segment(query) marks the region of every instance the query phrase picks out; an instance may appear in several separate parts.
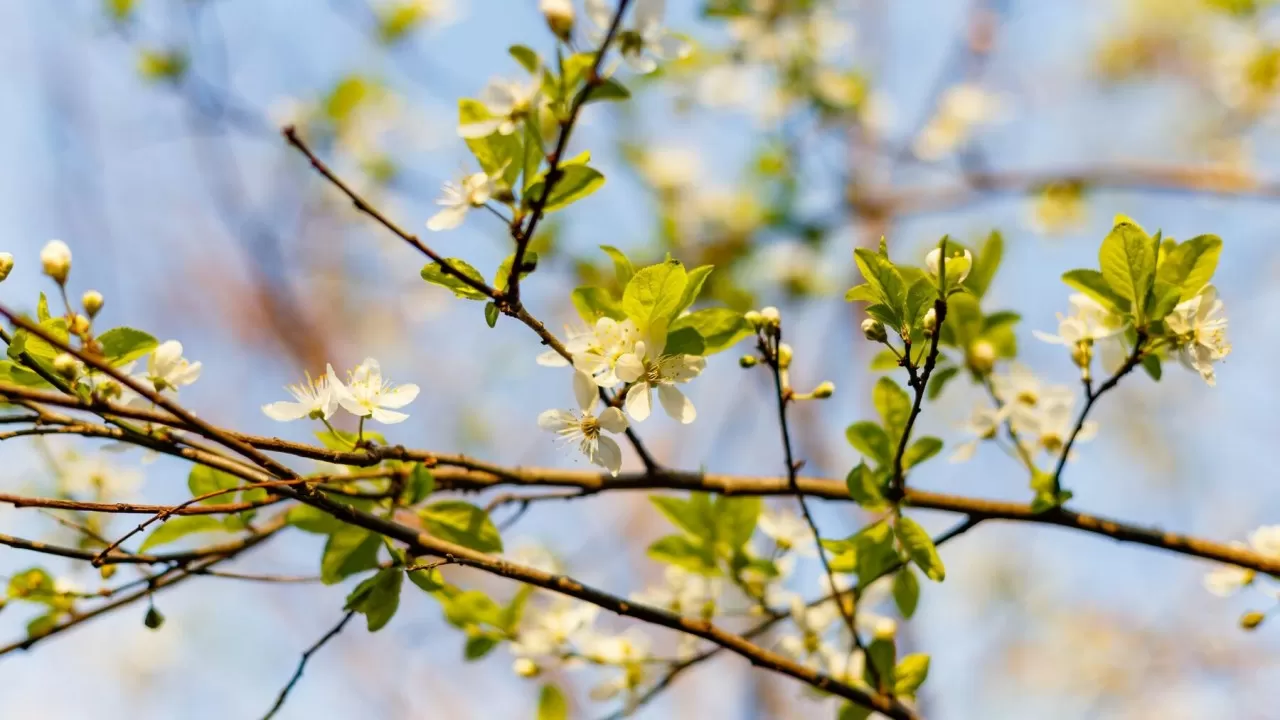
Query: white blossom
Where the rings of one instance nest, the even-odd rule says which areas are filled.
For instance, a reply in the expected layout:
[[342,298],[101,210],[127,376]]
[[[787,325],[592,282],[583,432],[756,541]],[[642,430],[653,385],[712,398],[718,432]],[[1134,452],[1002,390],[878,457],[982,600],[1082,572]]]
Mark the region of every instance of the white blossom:
[[482,171],[467,175],[456,181],[444,183],[442,197],[435,202],[443,208],[429,219],[427,224],[428,230],[439,231],[452,229],[460,226],[470,209],[484,206],[491,198],[495,189],[495,180]]
[[631,599],[638,603],[659,607],[678,614],[708,617],[714,615],[715,604],[723,589],[723,580],[697,574],[675,565],[667,565],[664,571],[664,580],[662,584],[652,586],[631,595]]
[[332,366],[328,366],[326,375],[314,379],[307,373],[304,382],[288,386],[285,389],[295,398],[294,402],[280,401],[264,405],[261,410],[271,419],[283,422],[309,417],[313,419],[329,419],[338,408],[338,399],[328,379],[334,374]]
[[618,666],[623,672],[592,688],[589,694],[592,699],[598,701],[605,701],[621,695],[631,695],[647,680],[646,666],[642,663],[649,657],[649,638],[633,629],[620,635],[597,635],[584,644],[583,654],[599,664]]
[[117,466],[98,455],[83,456],[77,455],[69,455],[57,464],[60,489],[70,495],[79,497],[90,496],[117,499],[130,498],[141,486],[144,477],[141,472],[132,468]]
[[71,267],[72,255],[70,248],[66,243],[60,240],[52,240],[45,245],[40,254],[43,272],[60,284],[65,283]]
[[806,521],[795,513],[784,510],[774,512],[766,509],[759,516],[758,529],[773,540],[781,551],[792,551],[802,555],[815,555],[815,541],[814,536]]
[[[665,0],[637,0],[632,11],[631,26],[620,29],[617,35],[617,44],[624,60],[634,71],[647,74],[657,69],[658,62],[684,58],[692,51],[689,43],[671,33],[662,23],[665,7]],[[603,42],[606,33],[613,21],[615,11],[606,0],[586,0],[586,13],[595,27],[588,33],[591,41],[598,46]]]
[[[183,346],[179,341],[171,340],[160,344],[148,357],[146,373],[134,378],[150,385],[158,392],[171,391],[176,392],[178,388],[192,384],[200,377],[203,363],[197,362],[192,363],[183,356]],[[127,388],[122,388],[129,397],[124,404],[136,404],[140,399]]]
[[940,271],[945,270],[946,278],[948,285],[961,283],[969,274],[972,264],[972,254],[967,249],[961,252],[952,254],[946,258],[945,268],[941,267],[942,252],[940,248],[935,248],[926,255],[926,266],[929,273],[935,278],[939,277]]
[[512,135],[520,123],[531,118],[537,110],[537,102],[541,84],[541,80],[535,78],[524,82],[499,79],[491,79],[482,92],[481,101],[489,113],[489,118],[466,123],[459,126],[458,133],[462,138],[475,139],[487,137],[495,133],[502,135]]
[[386,424],[401,423],[408,418],[407,414],[393,411],[412,402],[420,392],[415,383],[396,386],[383,378],[378,360],[367,358],[349,375],[348,382],[344,384],[330,366],[327,373],[327,382],[338,403],[349,412],[359,417],[370,417],[374,420]]
[[516,638],[510,645],[510,651],[518,658],[541,658],[553,656],[570,644],[585,640],[600,610],[598,606],[566,599],[560,599],[549,608],[541,611],[528,610]]
[[566,347],[572,354],[575,368],[589,375],[598,386],[610,388],[615,386],[621,381],[616,373],[618,359],[633,352],[640,335],[634,322],[629,319],[620,322],[608,317],[601,317],[590,333],[572,337]]
[[1067,316],[1057,312],[1059,326],[1057,336],[1037,330],[1033,332],[1034,336],[1045,342],[1073,347],[1081,343],[1091,343],[1110,337],[1123,330],[1123,321],[1092,298],[1082,293],[1077,293],[1070,296],[1069,300],[1073,313]]
[[621,433],[626,430],[627,422],[620,410],[609,406],[597,417],[593,410],[599,401],[598,386],[585,372],[575,371],[573,387],[580,411],[576,413],[572,411],[555,409],[545,411],[538,416],[538,425],[543,429],[556,433],[570,443],[576,443],[583,454],[592,463],[605,468],[616,476],[621,466],[621,449],[615,441],[601,432]]
[[670,417],[684,424],[692,423],[696,417],[696,410],[691,402],[675,385],[688,382],[699,375],[705,367],[705,359],[699,356],[687,355],[662,355],[664,341],[659,343],[640,341],[635,344],[633,352],[625,354],[618,358],[615,367],[615,374],[624,382],[631,383],[626,395],[625,406],[628,414],[636,421],[643,421],[651,414],[651,391],[656,389],[660,402]]
[[962,84],[951,87],[942,95],[937,110],[914,141],[913,150],[917,157],[929,161],[939,160],[968,142],[979,126],[999,121],[1004,114],[1001,100],[986,90],[970,84]]
[[1208,286],[1201,294],[1178,304],[1165,320],[1166,326],[1175,336],[1175,347],[1180,361],[1187,367],[1198,372],[1208,385],[1214,386],[1216,382],[1213,364],[1225,358],[1231,351],[1231,346],[1226,337],[1227,319],[1224,313],[1224,305],[1212,286]]
[[974,436],[970,440],[959,446],[948,460],[953,463],[965,462],[971,459],[976,452],[978,444],[983,441],[994,439],[1000,426],[1006,418],[1007,412],[1004,408],[998,409],[979,403],[974,408],[969,418],[961,427],[967,434]]
[[800,596],[792,596],[790,615],[797,633],[783,636],[779,642],[783,651],[797,659],[804,660],[820,654],[826,648],[822,637],[841,615],[836,603],[830,601],[808,606]]

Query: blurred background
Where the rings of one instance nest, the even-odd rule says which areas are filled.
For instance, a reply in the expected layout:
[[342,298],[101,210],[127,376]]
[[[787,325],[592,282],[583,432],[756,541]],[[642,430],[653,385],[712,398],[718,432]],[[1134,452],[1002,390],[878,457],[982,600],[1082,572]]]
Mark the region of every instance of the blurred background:
[[[1046,379],[1075,384],[1068,354],[1031,338],[1068,308],[1061,272],[1091,265],[1116,212],[1179,239],[1214,232],[1226,241],[1217,282],[1230,318],[1234,350],[1212,387],[1170,363],[1160,384],[1136,374],[1100,405],[1100,438],[1082,446],[1066,477],[1078,509],[1227,541],[1280,518],[1280,488],[1273,478],[1280,259],[1275,95],[1280,92],[1280,13],[1263,0],[699,2],[668,2],[667,25],[695,42],[695,53],[646,79],[624,75],[634,101],[588,107],[570,151],[588,150],[609,180],[597,194],[547,222],[524,302],[554,330],[576,319],[568,291],[613,272],[598,244],[620,246],[639,264],[672,253],[689,265],[715,262],[714,298],[739,308],[781,307],[799,388],[834,381],[834,399],[800,406],[796,430],[806,474],[840,477],[857,461],[842,428],[871,414],[872,352],[843,293],[855,281],[850,251],[886,236],[893,257],[916,262],[945,233],[972,245],[996,228],[1006,237],[1006,259],[986,302],[1021,312],[1019,358]],[[506,317],[488,329],[480,309],[420,280],[421,256],[343,203],[280,138],[279,126],[296,122],[324,158],[405,227],[423,234],[441,185],[474,163],[455,131],[457,98],[475,97],[490,76],[520,77],[507,46],[554,47],[534,0],[4,0],[0,9],[0,245],[18,259],[3,302],[28,305],[45,284],[36,257],[49,238],[64,239],[76,253],[71,286],[105,293],[107,325],[128,324],[180,342],[205,373],[182,397],[205,418],[248,431],[310,440],[303,427],[275,425],[258,411],[303,373],[377,357],[393,380],[422,386],[409,421],[386,432],[392,442],[514,465],[575,466],[533,422],[540,411],[568,403],[567,375],[536,366],[537,337]],[[1238,615],[1276,602],[1261,591],[1222,601],[1200,587],[1209,564],[1047,527],[988,523],[945,546],[947,582],[926,585],[917,618],[900,626],[900,645],[934,655],[921,706],[927,718],[1273,718],[1280,704],[1280,648],[1274,627],[1240,631]],[[156,597],[167,623],[150,632],[137,605],[0,660],[0,718],[257,718],[297,666],[299,654],[338,620],[348,587],[205,578]],[[280,718],[532,718],[539,683],[515,677],[505,649],[470,664],[435,602],[407,587],[398,617],[376,636],[355,623],[314,659]],[[741,371],[728,351],[688,388],[700,416],[691,427],[658,416],[640,428],[649,448],[668,466],[757,475],[783,471],[768,377]],[[503,535],[508,548],[547,547],[580,579],[623,595],[661,578],[662,569],[642,552],[666,525],[641,493],[538,505]],[[638,717],[830,718],[835,708],[730,656],[692,670]],[[991,447],[963,466],[936,460],[912,475],[921,488],[1027,501],[1025,473]],[[0,444],[0,491],[46,491],[69,453],[94,454],[91,442]],[[489,274],[511,250],[504,226],[476,215],[458,230],[423,239]],[[294,532],[234,562],[236,570],[315,576],[321,538]],[[132,452],[107,461],[141,469],[130,497],[157,503],[187,498],[185,467]],[[922,417],[923,430],[953,443],[981,390],[956,381]],[[0,507],[0,531],[47,540],[74,536],[43,513]],[[97,574],[0,547],[0,577],[39,562],[88,588]],[[824,536],[844,537],[865,520],[851,503],[818,507]],[[586,700],[590,671],[555,677],[574,699],[574,717],[602,717],[610,708]],[[0,633],[18,640],[29,617],[14,604],[0,614]],[[921,522],[938,532],[956,519],[921,511]],[[504,584],[460,574],[467,582],[509,594]],[[813,596],[817,578],[801,577],[798,588]],[[111,536],[132,526],[116,517]]]

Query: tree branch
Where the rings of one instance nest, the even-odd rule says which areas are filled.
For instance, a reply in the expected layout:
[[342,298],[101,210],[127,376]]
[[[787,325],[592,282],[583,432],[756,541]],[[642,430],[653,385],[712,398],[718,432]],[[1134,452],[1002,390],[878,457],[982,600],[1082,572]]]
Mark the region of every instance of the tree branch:
[[303,653],[299,663],[292,677],[280,693],[271,709],[264,715],[263,720],[270,720],[283,707],[288,695],[299,681],[311,656],[320,650],[323,646],[340,633],[355,614],[354,610],[346,613],[338,623],[334,626],[314,644]]

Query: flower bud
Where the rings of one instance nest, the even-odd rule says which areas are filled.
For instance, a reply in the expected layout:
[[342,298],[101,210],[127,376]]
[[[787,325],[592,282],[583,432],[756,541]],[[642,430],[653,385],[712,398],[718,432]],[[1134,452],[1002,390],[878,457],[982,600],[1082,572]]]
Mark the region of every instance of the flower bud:
[[103,295],[99,292],[95,290],[88,290],[82,297],[82,305],[86,313],[90,319],[94,318],[101,310],[105,301]]
[[758,359],[753,355],[745,355],[739,358],[739,364],[741,368],[748,369],[757,365]]
[[1240,619],[1240,627],[1246,630],[1255,630],[1265,619],[1265,614],[1257,611],[1250,611],[1242,615]]
[[164,624],[164,616],[153,606],[148,609],[144,619],[144,624],[148,629],[157,630]]
[[1090,366],[1093,354],[1092,343],[1081,341],[1072,346],[1071,351],[1071,357],[1074,363],[1079,367],[1087,370]]
[[83,315],[77,313],[72,318],[69,329],[73,335],[84,335],[90,328],[90,320]]
[[764,307],[760,312],[760,314],[764,322],[771,326],[776,327],[780,325],[780,311],[774,306]]
[[882,618],[875,622],[873,630],[873,636],[876,640],[891,641],[895,639],[897,627],[896,622],[890,618]]
[[762,325],[763,325],[764,321],[763,317],[760,312],[752,310],[744,313],[744,319],[751,325],[753,329],[759,330]]
[[887,341],[887,333],[882,323],[872,318],[865,318],[860,325],[865,338],[873,342],[884,343]]
[[80,364],[71,354],[63,352],[56,356],[53,361],[53,368],[58,374],[68,380],[72,380],[79,374]]
[[99,568],[101,578],[104,580],[109,580],[117,573],[118,565],[114,564],[107,564],[109,565],[104,565]]
[[3,282],[8,277],[14,266],[14,256],[10,253],[4,252],[0,254],[0,282]]
[[989,374],[994,368],[996,357],[995,348],[988,342],[983,339],[972,344],[968,349],[966,360],[969,367],[973,372],[979,375]]
[[[947,258],[945,265],[945,272],[948,285],[958,285],[968,276],[972,265],[972,254],[967,249],[961,253],[957,253]],[[930,274],[935,278],[939,277],[941,260],[941,248],[935,248],[926,255],[926,266]]]
[[513,668],[516,674],[521,677],[528,678],[536,677],[540,672],[539,666],[532,660],[528,658],[517,658],[513,664]]
[[570,40],[575,20],[572,0],[541,0],[540,9],[550,29],[561,41],[566,42]]
[[826,399],[833,396],[835,389],[835,385],[830,381],[824,381],[817,386],[812,392],[812,396],[817,399]]
[[777,353],[777,359],[780,368],[785,369],[789,367],[791,363],[793,354],[791,346],[786,343],[782,343],[778,346]]
[[65,283],[70,272],[72,256],[70,248],[60,240],[51,240],[43,249],[40,256],[44,273],[61,285]]
[[937,327],[937,314],[935,308],[929,308],[923,317],[922,324],[923,332],[926,337],[932,337]]

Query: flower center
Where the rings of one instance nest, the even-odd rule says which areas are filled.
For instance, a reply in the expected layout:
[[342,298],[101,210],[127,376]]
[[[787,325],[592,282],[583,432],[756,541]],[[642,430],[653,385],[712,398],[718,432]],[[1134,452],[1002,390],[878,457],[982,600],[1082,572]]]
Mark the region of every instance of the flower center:
[[1064,444],[1062,437],[1055,433],[1048,433],[1041,436],[1040,442],[1047,452],[1054,454],[1060,452]]
[[645,380],[649,385],[657,385],[661,383],[662,377],[658,363],[653,363],[645,362],[644,366]]
[[1038,394],[1033,391],[1027,390],[1023,390],[1017,394],[1016,399],[1019,403],[1031,406],[1037,405],[1038,401]]
[[581,423],[581,430],[584,436],[589,440],[598,438],[600,431],[600,424],[598,419],[592,415],[588,414],[583,416]]

